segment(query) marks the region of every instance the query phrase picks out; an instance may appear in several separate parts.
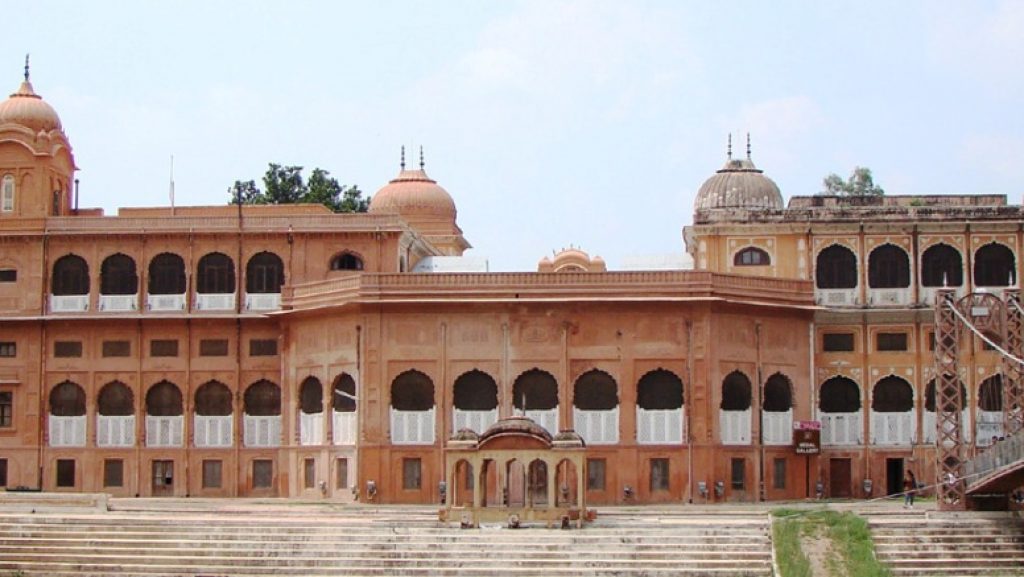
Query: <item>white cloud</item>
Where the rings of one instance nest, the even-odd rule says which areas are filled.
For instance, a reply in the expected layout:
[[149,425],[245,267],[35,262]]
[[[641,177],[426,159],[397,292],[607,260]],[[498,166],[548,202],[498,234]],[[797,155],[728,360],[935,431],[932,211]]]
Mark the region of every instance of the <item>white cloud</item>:
[[[743,132],[750,132],[753,143],[753,158],[764,160],[763,165],[779,170],[796,162],[810,139],[819,132],[826,123],[826,118],[817,102],[809,97],[798,95],[742,105],[738,112],[722,121],[723,132],[733,131],[734,138],[734,154],[739,155],[745,146],[743,134],[735,132],[737,128]],[[770,143],[770,146],[758,147],[758,143]]]
[[1018,93],[1024,90],[1024,77],[1018,71],[1019,64],[1024,58],[1024,2],[1017,0],[1001,0],[987,5],[979,2],[962,3],[958,2],[944,3],[929,11],[926,22],[929,26],[931,47],[936,59],[942,65],[949,65],[960,71],[970,81],[981,83],[976,89],[991,90],[996,94],[1009,92]]
[[994,173],[1000,177],[1014,180],[1018,183],[1024,176],[1024,170],[1019,159],[1024,158],[1024,139],[1008,136],[987,134],[989,135],[973,135],[966,138],[962,143],[960,153],[964,162],[973,167],[988,172]]

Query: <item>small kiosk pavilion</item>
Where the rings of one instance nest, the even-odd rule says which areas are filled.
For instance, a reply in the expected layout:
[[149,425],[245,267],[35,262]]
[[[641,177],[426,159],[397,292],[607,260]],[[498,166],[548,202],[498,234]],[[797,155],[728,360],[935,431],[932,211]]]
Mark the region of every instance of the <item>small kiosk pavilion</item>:
[[480,435],[469,429],[461,429],[446,443],[445,466],[445,503],[440,517],[445,521],[459,521],[462,525],[475,527],[483,523],[507,523],[511,528],[529,522],[566,526],[573,522],[581,528],[587,516],[585,497],[586,461],[583,439],[573,431],[562,431],[553,438],[548,431],[526,416],[514,416],[500,420]]

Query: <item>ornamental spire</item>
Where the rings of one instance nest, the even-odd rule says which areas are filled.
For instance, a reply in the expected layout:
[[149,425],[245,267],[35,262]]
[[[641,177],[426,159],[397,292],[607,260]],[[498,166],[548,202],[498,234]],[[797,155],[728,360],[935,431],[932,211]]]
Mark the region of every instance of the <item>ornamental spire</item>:
[[25,81],[29,83],[30,77],[30,69],[29,54],[27,53],[25,57],[24,76]]
[[403,144],[401,147],[401,153],[400,168],[403,172],[405,169],[406,164],[405,161],[405,147]]
[[425,165],[424,160],[424,156],[423,147],[422,144],[419,148],[419,166],[421,171],[423,171]]
[[732,160],[732,142],[731,133],[728,134],[727,156],[727,160]]
[[746,135],[746,151],[747,161],[751,160],[751,147],[750,134],[749,131]]

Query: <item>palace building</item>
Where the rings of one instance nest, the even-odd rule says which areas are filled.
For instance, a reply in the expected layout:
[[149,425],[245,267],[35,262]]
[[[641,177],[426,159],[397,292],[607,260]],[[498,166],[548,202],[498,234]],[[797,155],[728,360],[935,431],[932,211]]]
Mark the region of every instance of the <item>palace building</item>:
[[[122,208],[115,217],[77,206],[73,149],[55,110],[36,93],[26,71],[24,83],[0,106],[0,485],[10,488],[109,493],[118,496],[273,496],[404,503],[438,503],[451,442],[500,439],[513,422],[536,438],[583,446],[583,456],[558,464],[512,462],[506,472],[531,499],[549,499],[555,482],[570,502],[582,491],[590,504],[777,500],[816,496],[865,497],[899,491],[906,468],[926,479],[935,472],[934,298],[939,287],[999,294],[1018,285],[1024,211],[999,195],[858,197],[794,196],[785,205],[780,190],[750,159],[732,157],[698,189],[692,225],[683,228],[685,246],[665,248],[693,257],[692,269],[610,270],[604,261],[574,247],[540,261],[535,272],[492,273],[462,254],[470,246],[458,224],[455,200],[423,168],[402,170],[373,196],[368,214],[336,214],[319,205]],[[961,377],[966,398],[964,437],[980,448],[1002,433],[1001,357],[984,341],[966,334]],[[796,453],[793,428],[821,423],[820,454]],[[462,462],[452,491],[496,490],[492,476],[475,474]]]

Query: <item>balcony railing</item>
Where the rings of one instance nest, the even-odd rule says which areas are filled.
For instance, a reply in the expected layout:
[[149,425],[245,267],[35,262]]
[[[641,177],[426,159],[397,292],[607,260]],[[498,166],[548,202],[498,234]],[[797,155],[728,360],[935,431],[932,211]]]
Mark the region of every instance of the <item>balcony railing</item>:
[[574,407],[574,429],[584,440],[587,445],[605,445],[619,443],[619,407],[609,410],[581,410]]
[[1002,411],[985,411],[979,410],[977,413],[977,446],[988,446],[993,444],[993,439],[997,439],[1001,437],[1005,434],[1004,423],[1004,415]]
[[252,311],[271,311],[280,309],[281,296],[280,293],[246,293],[245,298],[245,310]]
[[815,300],[816,304],[828,307],[843,307],[856,306],[860,304],[858,292],[858,288],[842,289],[824,289],[816,288],[814,292]]
[[111,416],[97,415],[97,437],[96,442],[98,447],[133,447],[135,444],[135,415],[119,416]]
[[636,410],[637,432],[637,443],[646,445],[657,444],[680,444],[684,442],[685,421],[683,408],[663,410],[647,410],[638,406]]
[[554,408],[547,410],[528,410],[524,411],[526,417],[531,419],[546,430],[553,435],[557,434],[559,431],[558,408]]
[[792,422],[792,409],[783,412],[767,411],[763,411],[762,425],[764,429],[762,435],[764,444],[778,446],[791,445],[793,441]]
[[88,312],[89,308],[89,295],[54,295],[50,294],[50,313]]
[[86,416],[59,416],[49,415],[49,442],[51,447],[84,447],[86,442]]
[[151,311],[170,312],[181,312],[185,310],[186,306],[186,294],[161,294],[157,295],[151,294],[147,294],[146,308]]
[[435,406],[430,409],[425,411],[402,411],[392,408],[390,414],[391,438],[392,444],[421,445],[429,445],[435,442]]
[[179,447],[183,446],[183,431],[184,417],[180,415],[176,416],[156,416],[146,415],[146,447]]
[[[926,410],[923,419],[923,435],[925,443],[932,444],[936,442],[937,435],[936,412]],[[970,442],[971,438],[971,430],[969,412],[965,407],[961,414],[961,433],[964,441]]]
[[98,310],[106,312],[132,312],[138,310],[138,294],[124,295],[103,295],[99,295]]
[[873,445],[890,446],[909,446],[916,440],[914,411],[898,412],[878,412],[871,410],[871,437]]
[[906,288],[869,288],[867,293],[868,297],[868,304],[874,306],[908,306],[913,303],[911,302],[912,294],[912,289],[908,287]]
[[751,442],[751,409],[740,411],[720,410],[720,434],[722,444],[731,445],[749,445]]
[[827,446],[846,446],[862,444],[863,416],[862,411],[846,413],[819,413],[822,426],[821,437],[821,444]]
[[195,294],[195,307],[197,311],[229,311],[235,309],[236,299],[235,293],[210,293],[208,294],[200,293]]
[[333,415],[333,445],[355,445],[358,439],[357,418],[357,413],[354,411],[346,412],[332,411]]
[[453,409],[453,417],[452,421],[453,433],[465,428],[468,428],[480,435],[498,421],[498,411],[496,407],[490,411],[476,410],[463,410],[456,408]]
[[194,445],[199,448],[225,448],[233,446],[232,440],[233,436],[233,415],[218,415],[212,416],[194,415]]
[[281,416],[277,415],[267,416],[253,416],[245,414],[244,417],[244,443],[246,447],[279,447],[281,444]]
[[324,444],[325,432],[325,421],[323,413],[313,413],[309,414],[301,412],[299,421],[300,427],[300,445],[305,446],[315,446]]

